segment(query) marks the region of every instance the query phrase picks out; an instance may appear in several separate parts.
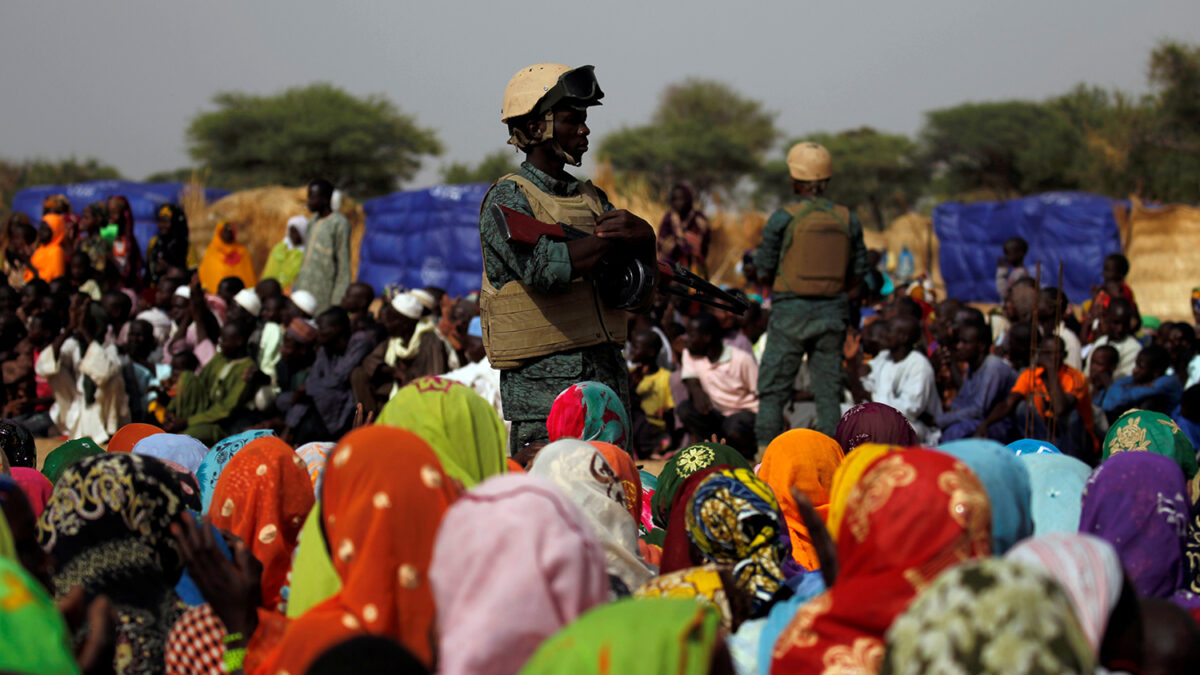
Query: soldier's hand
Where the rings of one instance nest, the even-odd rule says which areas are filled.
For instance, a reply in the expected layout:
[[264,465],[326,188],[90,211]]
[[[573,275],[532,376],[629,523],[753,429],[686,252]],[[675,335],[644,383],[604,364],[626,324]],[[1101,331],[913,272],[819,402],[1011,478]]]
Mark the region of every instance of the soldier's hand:
[[654,230],[646,221],[626,210],[616,210],[603,213],[597,217],[595,233],[598,238],[606,240],[614,240],[632,242],[652,242],[656,239]]

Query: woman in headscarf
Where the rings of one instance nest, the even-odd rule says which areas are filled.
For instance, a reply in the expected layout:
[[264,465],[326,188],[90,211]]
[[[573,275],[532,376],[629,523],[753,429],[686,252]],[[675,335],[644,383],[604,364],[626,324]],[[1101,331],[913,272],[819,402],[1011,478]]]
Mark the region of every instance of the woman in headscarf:
[[547,421],[550,442],[565,438],[571,438],[587,441],[601,441],[611,443],[628,451],[630,425],[628,416],[617,394],[608,386],[599,382],[589,381],[573,385],[564,391],[555,399]]
[[827,517],[829,506],[829,493],[835,471],[844,458],[843,448],[833,439],[819,432],[805,429],[792,429],[775,438],[767,448],[757,473],[771,488],[778,499],[787,524],[794,560],[807,570],[817,570],[820,566],[812,540],[791,493],[792,488],[798,489],[808,496],[817,512],[823,519]]
[[39,517],[43,511],[53,489],[53,485],[46,476],[32,468],[24,467],[14,467],[9,472],[15,482],[21,489],[29,501],[35,517]]
[[0,419],[0,451],[6,456],[11,467],[21,467],[36,468],[37,454],[35,440],[31,432],[24,426],[12,420],[6,419]]
[[[7,543],[0,542],[0,557],[4,557],[3,550],[7,547],[13,558],[19,561],[27,572],[32,575],[48,592],[53,590],[52,576],[54,567],[53,560],[38,543],[37,518],[42,509],[35,509],[32,501],[18,481],[11,476],[0,474],[0,524],[7,528],[5,535],[9,538]],[[45,478],[35,472],[38,477],[45,482]],[[32,469],[21,469],[27,471]]]
[[671,675],[698,675],[732,672],[732,666],[719,629],[720,620],[716,612],[706,605],[683,599],[654,598],[650,599],[628,599],[604,605],[588,613],[545,642],[521,671],[522,675],[538,675],[554,673],[572,673],[576,675],[604,675],[609,673]]
[[613,470],[623,489],[625,506],[637,525],[639,535],[638,546],[644,560],[653,565],[659,565],[662,555],[661,548],[643,541],[639,536],[649,531],[652,526],[643,490],[641,474],[629,453],[614,445],[599,441],[592,441],[588,443],[598,450]]
[[87,457],[105,453],[91,438],[86,437],[67,441],[48,454],[43,463],[41,471],[53,485],[57,483],[59,478],[66,469],[73,464]]
[[1034,534],[1039,536],[1055,532],[1075,533],[1079,530],[1082,496],[1092,469],[1076,458],[1061,454],[1020,454],[1019,459],[1025,467],[1029,478],[1031,495],[1030,506]]
[[892,446],[874,443],[867,443],[859,446],[843,460],[835,472],[829,492],[829,508],[826,517],[826,526],[832,538],[836,541],[841,522],[847,509],[850,494],[868,468],[878,459],[888,454],[904,450],[906,446]]
[[965,439],[941,445],[937,450],[957,458],[967,465],[985,486],[991,507],[991,517],[993,532],[992,542],[993,552],[997,555],[1003,554],[1017,542],[1032,535],[1034,528],[1031,512],[1031,492],[1029,476],[1024,464],[1013,453],[997,442],[989,439]]
[[657,240],[659,256],[670,262],[676,262],[694,273],[708,278],[706,261],[711,237],[711,228],[707,218],[699,210],[694,208],[695,192],[688,183],[680,183],[673,186],[669,194],[670,211],[665,214],[659,226]]
[[165,638],[184,608],[173,590],[183,571],[178,548],[168,529],[182,514],[183,499],[178,482],[168,467],[154,459],[121,453],[86,458],[65,469],[39,522],[39,544],[55,558],[57,568],[54,580],[56,595],[63,596],[75,585],[82,586],[88,600],[104,594],[112,601],[118,618],[115,668],[118,673],[157,673],[163,671]]
[[604,548],[584,516],[553,484],[533,476],[515,475],[492,478],[464,495],[448,510],[436,537],[430,576],[437,608],[438,632],[438,672],[447,675],[505,675],[519,671],[541,643],[588,610],[607,601],[610,595]]
[[1035,439],[1021,439],[1008,444],[1006,447],[1016,455],[1020,456],[1032,454],[1062,454],[1060,450],[1052,443]]
[[834,437],[843,450],[848,456],[858,446],[868,443],[905,447],[915,445],[918,439],[911,425],[901,412],[885,404],[873,402],[866,402],[854,406],[843,415],[836,429]]
[[652,577],[655,571],[646,564],[639,550],[636,523],[626,509],[624,491],[613,470],[600,452],[586,442],[570,439],[565,439],[550,444],[541,450],[528,471],[529,475],[546,479],[555,485],[582,511],[605,548],[608,574],[615,579],[613,586],[618,595],[628,595]]
[[662,538],[662,553],[659,565],[659,574],[670,574],[703,564],[703,556],[692,541],[688,531],[687,523],[688,505],[701,483],[711,475],[723,469],[731,469],[729,465],[722,464],[701,469],[688,476],[675,492],[674,496],[669,506],[667,527]]
[[1179,465],[1189,483],[1188,497],[1191,504],[1200,501],[1200,480],[1194,480],[1198,474],[1196,452],[1186,435],[1170,417],[1164,414],[1140,410],[1133,410],[1120,417],[1109,429],[1102,445],[1102,462],[1116,454],[1131,451],[1145,451],[1169,457]]
[[[16,560],[0,555],[0,642],[5,646],[0,651],[0,671],[12,673],[72,674],[80,670],[73,653],[71,634],[58,609],[45,590]],[[6,527],[0,517],[0,531]]]
[[356,428],[341,439],[327,467],[322,491],[320,517],[341,587],[334,596],[312,608],[289,626],[278,646],[265,659],[262,672],[302,673],[328,647],[355,634],[370,633],[396,639],[427,666],[433,662],[435,645],[431,642],[435,611],[429,572],[436,532],[457,492],[427,443],[411,432],[379,425]]
[[964,463],[940,452],[915,448],[879,457],[854,488],[837,539],[838,576],[830,589],[802,606],[775,644],[770,673],[817,672],[833,661],[858,672],[876,672],[883,656],[883,637],[895,617],[905,610],[918,591],[951,566],[964,560],[991,555],[991,521],[987,495],[981,483]]
[[663,535],[670,522],[670,513],[677,493],[687,479],[698,471],[716,466],[727,466],[731,468],[752,468],[749,462],[735,449],[726,445],[708,442],[704,442],[689,446],[674,455],[665,463],[658,476],[657,487],[651,501],[653,521]]
[[296,449],[296,454],[305,462],[305,469],[309,476],[315,496],[319,496],[322,484],[324,471],[327,463],[328,456],[337,445],[333,442],[323,442],[319,441],[305,444]]
[[895,622],[888,634],[887,652],[880,671],[885,674],[943,672],[1023,674],[1027,673],[1094,673],[1095,658],[1066,594],[1051,578],[1018,562],[991,558],[963,564],[936,579]]
[[101,229],[100,236],[111,243],[111,253],[112,269],[120,283],[127,289],[140,289],[142,261],[141,251],[134,232],[134,220],[129,202],[124,196],[118,195],[108,198],[107,211],[110,223]]
[[253,288],[257,282],[253,265],[247,248],[236,240],[236,228],[230,221],[221,221],[214,230],[213,237],[202,258],[198,272],[203,287],[208,294],[217,294],[218,284],[227,277],[235,277],[241,279],[247,288]]
[[469,488],[488,477],[506,472],[507,433],[502,422],[492,406],[469,387],[454,381],[437,377],[423,377],[401,388],[384,407],[378,419],[378,424],[410,430],[424,439],[438,456],[443,470],[451,477]]
[[156,284],[159,278],[167,272],[171,267],[183,269],[193,269],[200,263],[190,244],[190,236],[186,214],[178,204],[164,204],[157,212],[158,235],[150,239],[147,251],[147,277],[151,284]]
[[107,448],[107,452],[132,452],[136,444],[142,439],[152,435],[164,433],[161,428],[146,423],[131,423],[123,426],[110,438]]
[[1108,458],[1092,473],[1083,494],[1079,532],[1097,536],[1113,544],[1140,595],[1169,598],[1185,585],[1184,536],[1188,513],[1185,482],[1179,466],[1169,457],[1148,452],[1124,452]]
[[[44,219],[37,229],[37,246],[30,257],[30,263],[36,271],[38,277],[44,281],[49,282],[64,276],[66,272],[66,253],[62,245],[63,235],[61,227],[52,226]],[[51,214],[45,218],[55,218]]]
[[270,430],[257,429],[243,432],[225,438],[218,442],[205,454],[198,467],[195,474],[199,486],[202,503],[202,511],[207,514],[209,509],[218,481],[224,470],[237,453],[246,447],[253,440],[267,436],[274,436],[274,432]]
[[208,452],[208,448],[200,441],[190,436],[183,434],[162,433],[148,436],[137,442],[132,450],[132,454],[152,457],[162,460],[176,463],[194,475]]
[[267,262],[262,272],[262,279],[277,279],[285,293],[297,275],[304,258],[305,244],[305,237],[308,225],[308,218],[302,215],[292,216],[287,222],[285,237],[271,249]]

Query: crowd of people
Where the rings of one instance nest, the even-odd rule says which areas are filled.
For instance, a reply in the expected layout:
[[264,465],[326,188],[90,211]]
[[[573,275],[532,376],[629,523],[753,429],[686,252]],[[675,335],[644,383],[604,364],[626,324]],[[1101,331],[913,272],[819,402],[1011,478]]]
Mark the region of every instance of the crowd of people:
[[[582,270],[600,266],[613,241],[648,256],[647,224],[561,170],[587,150],[586,109],[602,96],[590,69],[538,63],[514,76],[504,112],[513,141],[529,160],[489,192],[480,220],[485,270],[481,291],[458,299],[437,288],[376,288],[351,281],[348,223],[332,207],[332,184],[315,180],[308,189],[310,217],[296,217],[258,274],[232,223],[220,223],[202,256],[192,249],[184,209],[167,203],[143,259],[124,198],[87,206],[77,219],[64,196],[48,198],[37,228],[16,213],[3,231],[7,285],[0,286],[0,347],[4,417],[0,424],[0,671],[22,673],[679,673],[1200,673],[1200,388],[1196,326],[1139,316],[1124,256],[1110,255],[1091,298],[1068,298],[1025,267],[1026,242],[1006,242],[995,273],[1003,304],[990,312],[889,276],[881,254],[864,249],[857,217],[821,197],[832,171],[826,150],[799,143],[788,156],[799,204],[772,215],[760,249],[744,258],[745,283],[722,308],[657,291],[631,313],[600,306]],[[708,270],[710,231],[689,186],[679,185],[655,237],[653,253],[699,275]],[[516,249],[499,233],[490,202],[550,221],[595,227],[594,237]],[[582,332],[530,314],[555,293],[574,302]],[[795,247],[798,240],[832,245],[831,264]],[[41,458],[37,437],[58,445]]]

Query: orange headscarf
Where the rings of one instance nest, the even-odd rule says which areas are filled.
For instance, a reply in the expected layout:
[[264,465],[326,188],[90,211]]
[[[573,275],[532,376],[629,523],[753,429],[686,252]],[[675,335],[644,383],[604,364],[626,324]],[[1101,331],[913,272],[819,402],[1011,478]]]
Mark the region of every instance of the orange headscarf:
[[820,565],[810,536],[789,490],[794,486],[807,495],[823,519],[828,516],[830,489],[835,471],[844,458],[842,447],[832,438],[816,431],[804,429],[793,429],[777,437],[769,444],[757,475],[770,485],[778,500],[787,523],[792,544],[792,553],[795,561],[809,570],[819,569]]
[[[622,484],[625,506],[636,523],[641,524],[644,498],[639,470],[629,453],[617,446],[610,443],[599,441],[589,441],[589,444],[596,448],[606,460]],[[639,550],[646,561],[651,564],[658,565],[662,556],[662,548],[647,543],[639,538],[638,542]]]
[[64,216],[56,214],[45,214],[42,219],[50,228],[52,232],[52,237],[49,243],[37,246],[30,258],[30,263],[37,271],[38,277],[44,281],[48,282],[63,276],[66,272],[65,265],[65,254],[62,245],[66,229],[66,221]]
[[328,648],[358,634],[370,633],[394,639],[427,665],[431,665],[435,646],[430,640],[436,611],[428,575],[435,538],[444,513],[458,494],[442,469],[436,455],[422,439],[411,432],[387,426],[365,426],[352,431],[341,440],[329,460],[323,479],[321,517],[335,570],[343,583],[340,591],[292,622],[280,643],[260,666],[260,672],[302,673]]
[[122,426],[111,438],[107,446],[107,452],[131,452],[136,443],[146,437],[160,433],[166,433],[161,429],[150,424],[140,423],[132,423]]
[[214,230],[213,238],[205,252],[198,271],[201,283],[208,294],[216,294],[220,281],[230,276],[240,278],[248,289],[254,287],[257,281],[252,262],[247,248],[236,241],[236,230],[234,230],[234,241],[226,244],[219,236],[227,221],[221,221]]
[[262,603],[267,610],[283,611],[281,592],[286,580],[301,527],[314,503],[312,485],[302,460],[287,443],[274,436],[265,436],[250,441],[229,462],[221,473],[214,490],[208,517],[217,528],[229,531],[242,538],[262,565]]

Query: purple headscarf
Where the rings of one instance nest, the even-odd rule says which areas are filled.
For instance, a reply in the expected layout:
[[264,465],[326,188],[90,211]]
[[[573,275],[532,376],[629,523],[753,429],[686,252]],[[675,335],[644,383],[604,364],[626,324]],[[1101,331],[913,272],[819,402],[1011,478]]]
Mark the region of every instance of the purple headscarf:
[[1084,490],[1079,531],[1101,537],[1114,546],[1140,595],[1169,598],[1185,584],[1184,538],[1188,517],[1187,489],[1182,470],[1171,458],[1148,452],[1127,452],[1111,456],[1093,472]]
[[917,437],[911,425],[901,412],[885,404],[874,402],[866,402],[855,406],[846,412],[839,422],[834,437],[847,455],[861,444],[870,443],[905,447],[917,445]]

